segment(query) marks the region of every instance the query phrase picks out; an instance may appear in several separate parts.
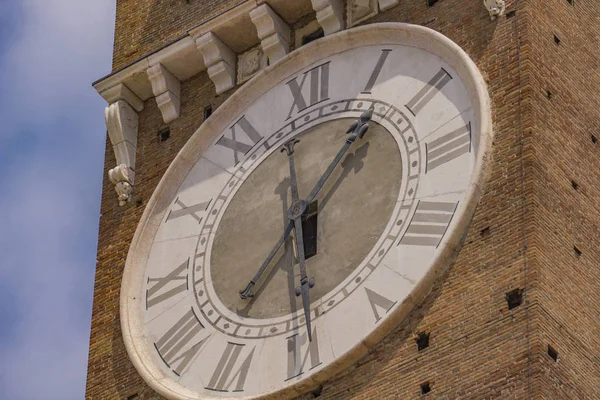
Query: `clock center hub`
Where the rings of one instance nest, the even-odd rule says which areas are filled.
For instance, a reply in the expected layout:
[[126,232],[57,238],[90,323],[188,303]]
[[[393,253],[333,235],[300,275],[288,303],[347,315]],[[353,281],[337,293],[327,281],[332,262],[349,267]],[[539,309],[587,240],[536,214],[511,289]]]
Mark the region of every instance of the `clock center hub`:
[[306,201],[301,199],[299,199],[292,204],[288,210],[287,215],[290,220],[294,220],[304,214],[307,209],[308,205]]

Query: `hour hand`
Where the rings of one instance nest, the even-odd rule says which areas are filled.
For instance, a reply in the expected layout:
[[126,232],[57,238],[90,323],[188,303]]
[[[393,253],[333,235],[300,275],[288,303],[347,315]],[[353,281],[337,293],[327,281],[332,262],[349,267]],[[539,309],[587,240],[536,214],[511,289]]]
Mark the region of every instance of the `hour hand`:
[[275,245],[263,263],[260,268],[252,279],[244,289],[240,290],[239,294],[242,299],[246,299],[254,296],[251,292],[256,283],[260,278],[269,264],[273,259],[278,251],[285,241],[290,235],[294,225],[292,221],[289,221],[284,231],[284,232]]

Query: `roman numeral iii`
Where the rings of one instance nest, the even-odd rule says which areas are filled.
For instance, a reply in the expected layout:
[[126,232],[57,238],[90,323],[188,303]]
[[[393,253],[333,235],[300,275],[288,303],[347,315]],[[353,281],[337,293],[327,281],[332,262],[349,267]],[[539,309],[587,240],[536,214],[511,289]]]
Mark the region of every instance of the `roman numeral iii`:
[[420,201],[407,230],[398,245],[412,245],[437,247],[441,241],[452,219],[458,205],[458,203],[450,202],[432,202]]
[[192,308],[186,313],[154,344],[160,356],[165,363],[178,377],[193,360],[201,349],[208,338],[206,337],[199,339],[199,334],[204,327],[199,321]]
[[189,258],[185,261],[166,276],[161,278],[148,278],[147,285],[153,285],[146,290],[146,310],[188,289],[187,277],[189,262]]
[[471,124],[469,123],[441,137],[426,144],[426,155],[427,159],[426,168],[426,173],[462,155],[470,152],[471,146]]
[[[299,83],[298,81],[299,77],[296,77],[287,83],[293,97],[293,101],[287,118],[290,118],[295,111],[300,112],[305,109],[329,98],[329,61],[305,72],[302,77]],[[308,82],[308,103],[303,90]]]
[[432,99],[453,77],[444,69],[442,67],[439,72],[404,106],[415,116],[432,100]]

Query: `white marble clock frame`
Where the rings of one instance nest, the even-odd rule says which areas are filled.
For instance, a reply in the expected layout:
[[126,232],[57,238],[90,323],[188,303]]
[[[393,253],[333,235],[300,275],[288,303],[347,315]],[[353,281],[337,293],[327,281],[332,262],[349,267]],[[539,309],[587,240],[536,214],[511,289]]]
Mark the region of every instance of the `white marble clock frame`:
[[154,357],[150,352],[143,328],[143,318],[140,306],[145,264],[149,256],[153,238],[171,201],[190,169],[197,161],[202,153],[231,122],[234,117],[239,114],[263,94],[280,83],[292,74],[328,56],[364,46],[392,44],[410,46],[427,51],[439,57],[453,68],[462,80],[470,96],[475,114],[474,124],[480,133],[480,153],[473,168],[471,181],[462,205],[463,211],[446,235],[447,240],[423,279],[417,284],[409,299],[388,313],[371,333],[360,343],[340,357],[330,366],[312,375],[308,381],[302,381],[278,391],[256,397],[252,396],[239,397],[245,399],[258,398],[265,399],[286,398],[297,395],[328,380],[353,364],[379,342],[406,317],[416,304],[420,303],[430,290],[435,280],[451,262],[460,245],[479,200],[488,171],[493,136],[490,103],[486,85],[475,64],[461,48],[442,34],[425,27],[400,23],[380,23],[338,32],[301,48],[260,72],[227,100],[213,115],[210,119],[201,125],[182,149],[159,183],[144,212],[131,244],[124,271],[121,288],[120,313],[124,343],[130,359],[143,379],[156,391],[167,398],[191,400],[224,399],[219,396],[200,395],[177,384],[154,364]]

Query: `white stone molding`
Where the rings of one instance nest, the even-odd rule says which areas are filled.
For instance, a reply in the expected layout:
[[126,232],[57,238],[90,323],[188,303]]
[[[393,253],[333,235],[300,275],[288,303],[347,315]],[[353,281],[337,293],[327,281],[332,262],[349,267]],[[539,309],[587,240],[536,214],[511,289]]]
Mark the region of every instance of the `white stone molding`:
[[180,94],[181,88],[180,81],[171,74],[163,65],[159,63],[147,69],[147,74],[152,86],[152,90],[162,115],[165,123],[169,123],[179,117],[180,107]]
[[384,11],[395,6],[399,3],[399,0],[379,0],[379,7],[381,11]]
[[125,85],[121,83],[119,83],[105,90],[100,93],[103,98],[110,104],[112,104],[120,100],[124,100],[125,101],[138,112],[144,109],[144,102]]
[[504,14],[506,10],[506,4],[504,0],[484,0],[484,5],[488,11],[490,15],[492,21],[499,17],[500,16],[504,15]]
[[274,63],[289,53],[289,46],[291,34],[289,26],[270,8],[268,4],[262,4],[250,12],[250,18],[256,27],[259,39],[261,40],[261,45],[271,64]]
[[236,56],[234,52],[226,45],[212,32],[209,32],[196,39],[196,44],[203,56],[205,65],[207,66],[208,75],[215,85],[216,93],[219,94],[234,87],[236,83],[235,74]]
[[311,0],[313,8],[316,12],[316,17],[323,30],[325,35],[328,35],[340,31],[344,29],[343,10],[343,0]]
[[258,46],[238,56],[238,63],[237,82],[240,84],[249,80],[261,70],[268,66],[268,60],[266,55],[260,46]]
[[112,169],[108,172],[109,178],[114,185],[117,192],[120,206],[132,200],[134,179],[135,175],[135,165],[137,142],[138,120],[138,114],[125,100],[119,100],[111,104],[105,109],[105,120],[108,132],[116,159],[116,167]]
[[357,24],[378,14],[378,0],[348,0],[347,5],[347,25],[351,27]]

